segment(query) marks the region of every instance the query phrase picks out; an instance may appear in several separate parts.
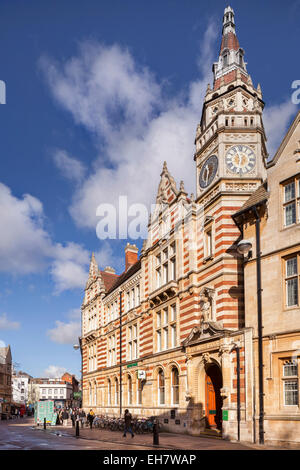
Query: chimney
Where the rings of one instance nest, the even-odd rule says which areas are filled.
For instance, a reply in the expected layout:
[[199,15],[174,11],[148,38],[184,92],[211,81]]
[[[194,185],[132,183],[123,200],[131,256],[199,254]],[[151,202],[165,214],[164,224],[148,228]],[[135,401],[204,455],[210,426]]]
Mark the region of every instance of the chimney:
[[134,264],[138,261],[138,249],[136,245],[132,245],[129,243],[128,242],[125,248],[125,271],[126,271]]

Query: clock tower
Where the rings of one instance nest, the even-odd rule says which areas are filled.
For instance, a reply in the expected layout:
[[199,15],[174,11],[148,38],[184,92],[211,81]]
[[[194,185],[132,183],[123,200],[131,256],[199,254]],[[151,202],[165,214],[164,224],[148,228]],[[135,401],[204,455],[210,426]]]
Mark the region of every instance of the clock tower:
[[213,64],[213,88],[208,85],[204,101],[201,120],[197,128],[195,143],[196,147],[195,158],[197,169],[197,202],[206,201],[209,193],[243,193],[248,196],[259,186],[266,176],[266,168],[267,152],[265,143],[266,139],[262,118],[262,114],[264,106],[260,84],[255,88],[246,67],[246,63],[244,59],[244,51],[240,46],[236,35],[234,13],[233,9],[229,5],[224,12],[223,21],[222,38],[218,62]]

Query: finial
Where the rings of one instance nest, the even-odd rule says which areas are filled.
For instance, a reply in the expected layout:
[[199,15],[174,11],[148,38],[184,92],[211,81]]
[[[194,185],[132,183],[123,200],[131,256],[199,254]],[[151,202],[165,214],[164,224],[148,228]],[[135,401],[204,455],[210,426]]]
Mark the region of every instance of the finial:
[[184,182],[182,179],[180,182],[180,190],[181,192],[185,192],[184,183]]

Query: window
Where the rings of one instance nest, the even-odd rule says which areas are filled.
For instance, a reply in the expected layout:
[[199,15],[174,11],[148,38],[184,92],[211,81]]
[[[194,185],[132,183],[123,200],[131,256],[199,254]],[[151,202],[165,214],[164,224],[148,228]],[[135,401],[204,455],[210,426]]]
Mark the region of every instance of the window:
[[132,379],[130,375],[128,375],[128,394],[127,401],[128,405],[131,405],[132,403]]
[[113,336],[108,337],[108,366],[111,366],[116,364],[116,339],[115,335],[111,335]]
[[138,326],[139,325],[135,324],[128,327],[128,360],[132,360],[137,358],[138,356]]
[[167,283],[171,280],[176,280],[176,246],[174,241],[170,246],[165,248],[162,252],[156,256],[156,289]]
[[283,185],[283,199],[284,221],[284,226],[287,227],[300,221],[300,177],[295,178],[287,183]]
[[126,294],[126,311],[129,311],[130,309],[130,294],[129,290]]
[[96,370],[97,366],[97,348],[96,343],[93,344],[88,346],[88,355],[89,371]]
[[118,401],[119,391],[118,379],[116,378],[115,377],[114,389],[114,393],[115,397],[114,404],[117,405],[118,405]]
[[173,367],[171,373],[171,378],[172,396],[172,404],[179,404],[179,376],[178,369],[175,367]]
[[298,406],[298,369],[296,361],[292,360],[286,360],[283,365],[283,390],[284,406]]
[[155,326],[156,334],[156,348],[157,352],[171,348],[177,347],[177,321],[176,304],[172,304],[167,307],[161,311],[156,312],[156,322]]
[[108,381],[108,388],[107,403],[109,405],[111,405],[111,382],[109,378]]
[[136,403],[139,405],[143,404],[142,403],[142,380],[137,377],[137,388],[136,393],[137,391]]
[[97,403],[97,386],[95,381],[94,386],[94,404],[96,407]]
[[158,404],[161,405],[165,404],[165,380],[164,373],[162,369],[160,369],[158,373]]
[[285,274],[286,296],[286,306],[289,307],[297,306],[299,299],[299,271],[298,266],[300,255],[298,255],[285,260]]

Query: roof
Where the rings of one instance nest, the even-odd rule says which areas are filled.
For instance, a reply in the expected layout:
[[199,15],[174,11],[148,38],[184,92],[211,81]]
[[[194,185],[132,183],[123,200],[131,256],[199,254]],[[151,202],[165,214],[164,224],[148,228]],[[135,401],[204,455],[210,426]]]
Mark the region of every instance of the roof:
[[138,260],[138,261],[127,269],[127,271],[123,272],[121,275],[117,276],[117,280],[116,281],[111,287],[108,291],[106,295],[110,294],[112,292],[118,287],[121,285],[128,279],[138,271],[141,267],[141,260]]
[[267,183],[265,182],[255,190],[249,198],[240,209],[239,211],[234,214],[234,218],[235,217],[239,215],[244,212],[245,212],[252,207],[257,205],[265,201],[269,198],[269,193],[267,190]]
[[238,39],[236,35],[232,32],[229,32],[223,36],[222,39],[220,51],[220,54],[223,50],[223,49],[227,48],[230,50],[237,50],[240,48]]
[[101,277],[104,283],[106,293],[107,292],[108,292],[112,287],[115,283],[119,276],[119,275],[112,273],[111,273],[104,271],[100,271]]

